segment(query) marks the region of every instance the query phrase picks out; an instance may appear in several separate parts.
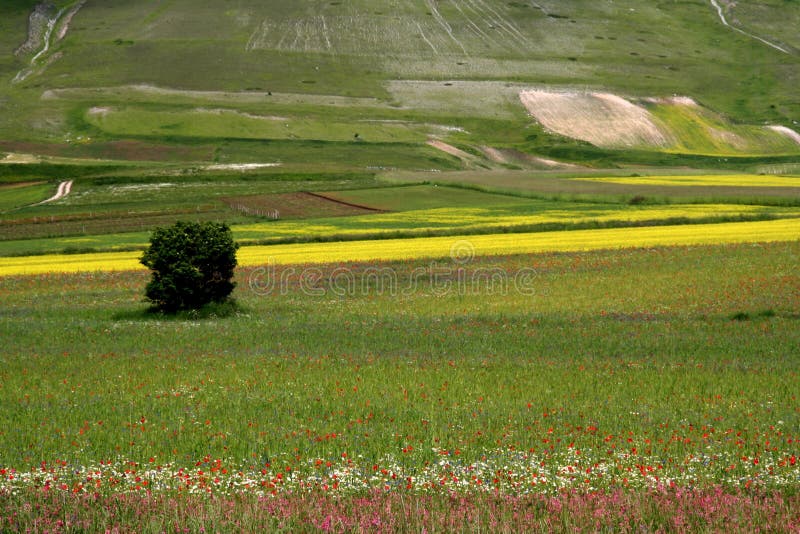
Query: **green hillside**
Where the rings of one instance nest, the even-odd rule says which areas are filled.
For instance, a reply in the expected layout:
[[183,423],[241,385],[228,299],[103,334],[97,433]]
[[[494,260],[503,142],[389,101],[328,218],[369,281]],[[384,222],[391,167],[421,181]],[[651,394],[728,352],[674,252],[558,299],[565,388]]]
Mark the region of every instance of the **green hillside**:
[[[517,97],[524,88],[611,92],[633,98],[686,96],[733,124],[795,127],[800,111],[795,91],[800,61],[787,26],[800,16],[800,5],[790,2],[766,4],[758,8],[728,8],[727,17],[748,31],[724,25],[713,5],[704,1],[648,3],[626,0],[611,3],[582,1],[501,2],[486,0],[318,1],[288,2],[243,0],[225,2],[171,1],[102,2],[89,0],[37,4],[32,1],[5,2],[0,9],[0,151],[70,157],[128,160],[277,161],[298,167],[445,169],[464,167],[464,159],[426,145],[427,138],[440,139],[476,155],[478,168],[499,166],[479,148],[487,146],[605,167],[615,162],[662,164],[665,156],[632,155],[622,150],[601,150],[548,132],[529,116]],[[665,118],[687,137],[677,139],[667,152],[681,154],[762,156],[799,154],[800,145],[773,132],[744,135],[746,142],[716,144],[706,138],[699,141],[681,117]],[[755,39],[762,36],[783,44],[788,54]],[[320,150],[310,166],[308,141]],[[687,163],[674,155],[666,163]],[[136,144],[120,148],[120,140]]]

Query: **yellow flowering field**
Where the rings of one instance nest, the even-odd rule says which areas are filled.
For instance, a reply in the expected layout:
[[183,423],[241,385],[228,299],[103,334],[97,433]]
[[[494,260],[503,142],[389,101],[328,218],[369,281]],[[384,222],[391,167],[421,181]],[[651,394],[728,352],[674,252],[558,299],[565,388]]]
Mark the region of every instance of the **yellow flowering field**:
[[800,209],[793,207],[723,204],[696,204],[621,206],[611,205],[564,203],[532,200],[522,205],[475,207],[452,207],[308,220],[282,220],[234,226],[235,237],[240,240],[301,236],[332,236],[344,234],[369,238],[377,234],[405,231],[431,231],[453,229],[469,233],[476,229],[509,227],[548,224],[576,224],[589,222],[606,223],[617,221],[639,222],[681,218],[696,220],[710,218],[771,215],[775,217],[800,217]]
[[[278,264],[319,263],[447,257],[452,254],[484,256],[559,251],[580,251],[597,249],[787,241],[800,240],[800,218],[768,221],[587,230],[417,238],[242,247],[237,254],[241,266],[261,265],[270,262]],[[44,273],[143,269],[138,260],[142,252],[106,253],[0,258],[0,276]]]
[[713,186],[736,187],[795,187],[800,188],[800,176],[751,175],[690,175],[656,176],[580,178],[577,180],[632,185],[686,186],[693,186],[704,187]]

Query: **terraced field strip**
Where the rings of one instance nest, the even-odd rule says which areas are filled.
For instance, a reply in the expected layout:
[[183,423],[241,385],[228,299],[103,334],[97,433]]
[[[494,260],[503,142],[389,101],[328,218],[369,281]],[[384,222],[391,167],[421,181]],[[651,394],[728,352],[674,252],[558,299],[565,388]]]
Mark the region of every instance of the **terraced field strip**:
[[[456,251],[458,257],[503,255],[546,252],[566,252],[626,248],[793,241],[800,240],[800,218],[770,221],[607,229],[515,234],[499,234],[408,239],[401,239],[243,247],[237,254],[240,266],[256,266],[270,263],[283,265],[300,264],[316,264],[358,261],[399,260],[449,257]],[[145,268],[138,263],[141,252],[106,253],[66,255],[48,255],[0,259],[0,276],[73,272],[124,270],[139,270]]]
[[[399,212],[310,219],[261,222],[233,226],[236,239],[254,244],[254,240],[326,237],[330,240],[342,241],[358,239],[373,239],[380,234],[390,234],[384,237],[398,238],[507,233],[549,232],[563,230],[576,230],[578,225],[595,224],[607,227],[669,225],[693,223],[698,224],[800,217],[800,209],[793,207],[787,208],[725,204],[689,204],[629,206],[593,204],[574,204],[531,200],[528,205],[438,208]],[[257,244],[279,244],[274,241]]]
[[730,175],[673,175],[671,176],[647,176],[625,177],[590,177],[576,178],[576,180],[584,181],[633,185],[685,186],[705,187],[710,186],[733,187],[777,187],[781,188],[792,187],[797,187],[800,195],[800,176]]

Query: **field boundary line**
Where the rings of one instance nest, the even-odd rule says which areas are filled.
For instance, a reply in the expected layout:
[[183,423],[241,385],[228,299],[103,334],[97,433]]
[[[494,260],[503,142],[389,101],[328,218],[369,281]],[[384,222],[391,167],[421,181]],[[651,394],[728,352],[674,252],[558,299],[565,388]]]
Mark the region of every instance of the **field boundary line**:
[[377,213],[386,213],[386,210],[376,208],[369,206],[353,203],[330,197],[320,193],[313,192],[307,191],[302,192],[306,195],[324,200],[349,207],[367,210]]

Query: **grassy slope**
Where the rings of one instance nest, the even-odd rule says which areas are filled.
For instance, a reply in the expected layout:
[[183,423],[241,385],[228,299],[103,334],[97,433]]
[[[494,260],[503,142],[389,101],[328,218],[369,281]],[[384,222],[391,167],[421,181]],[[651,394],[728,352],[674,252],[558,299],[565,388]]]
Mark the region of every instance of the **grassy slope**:
[[648,105],[650,112],[664,124],[675,140],[669,151],[688,154],[733,156],[797,154],[800,147],[797,142],[787,136],[760,126],[734,124],[715,113],[701,107],[670,104]]
[[[523,3],[478,2],[438,2],[435,14],[423,3],[406,1],[384,6],[361,2],[339,4],[317,1],[296,3],[241,1],[223,8],[215,3],[178,0],[165,4],[150,1],[119,5],[89,3],[76,15],[64,42],[54,44],[52,54],[60,55],[46,70],[13,87],[0,81],[0,95],[14,105],[0,123],[0,138],[60,141],[82,137],[98,142],[118,137],[143,136],[152,141],[194,145],[192,125],[181,126],[181,120],[164,121],[147,113],[187,113],[186,95],[134,95],[126,104],[135,116],[118,116],[115,125],[100,128],[84,114],[89,107],[120,103],[118,98],[90,91],[41,100],[43,90],[61,87],[99,87],[146,83],[164,87],[258,93],[331,94],[378,98],[376,107],[340,107],[333,118],[329,107],[311,99],[290,105],[256,99],[248,103],[228,101],[225,107],[266,115],[287,113],[304,125],[298,137],[350,139],[363,119],[400,120],[423,123],[434,117],[440,124],[467,129],[471,134],[452,137],[470,145],[491,144],[591,161],[598,156],[582,147],[556,139],[535,128],[502,84],[510,82],[603,88],[639,96],[686,94],[743,122],[769,121],[790,125],[799,115],[787,71],[797,71],[798,59],[761,46],[719,24],[709,4],[699,1],[644,6],[630,0],[607,5],[584,1],[570,3],[542,2],[540,10]],[[300,164],[303,145],[245,143],[234,138],[264,135],[262,130],[242,134],[242,120],[201,132],[227,140],[210,140],[218,155],[250,161],[269,158]],[[324,162],[340,166],[411,166],[420,149],[398,142],[364,158],[335,157],[341,146],[319,155]],[[25,4],[15,4],[6,20],[18,29],[7,36],[8,46],[24,37]],[[448,79],[500,81],[496,86],[442,85]],[[5,81],[29,58],[6,58]],[[432,80],[438,87],[389,83],[393,80]],[[397,142],[407,138],[381,129],[375,138]],[[448,167],[428,154],[430,168]],[[195,94],[194,107],[214,100]],[[486,109],[499,104],[498,116],[488,118]],[[340,134],[324,125],[340,122]],[[782,8],[793,15],[797,8],[788,4]],[[135,104],[160,105],[154,109]]]
[[23,187],[7,188],[0,188],[0,213],[22,207],[42,201],[50,197],[54,194],[53,188],[48,185],[41,185],[37,184]]
[[800,25],[800,11],[785,8],[792,7],[791,3],[783,0],[767,0],[765,1],[736,4],[732,9],[728,8],[727,12],[731,17],[734,24],[738,27],[784,47],[793,48],[796,52],[800,47],[800,39],[795,29]]

